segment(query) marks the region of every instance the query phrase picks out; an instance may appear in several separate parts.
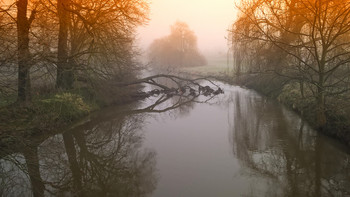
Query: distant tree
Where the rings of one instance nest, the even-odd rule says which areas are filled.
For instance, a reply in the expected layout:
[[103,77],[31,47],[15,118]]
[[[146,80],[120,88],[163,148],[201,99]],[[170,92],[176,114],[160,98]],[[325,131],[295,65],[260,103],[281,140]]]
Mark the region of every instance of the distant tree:
[[198,49],[197,44],[197,38],[193,31],[189,27],[186,23],[177,21],[174,25],[171,26],[171,35],[155,40],[151,45],[149,49],[149,53],[148,57],[152,65],[156,67],[179,67],[200,66],[205,65],[206,61],[203,55],[201,55]]

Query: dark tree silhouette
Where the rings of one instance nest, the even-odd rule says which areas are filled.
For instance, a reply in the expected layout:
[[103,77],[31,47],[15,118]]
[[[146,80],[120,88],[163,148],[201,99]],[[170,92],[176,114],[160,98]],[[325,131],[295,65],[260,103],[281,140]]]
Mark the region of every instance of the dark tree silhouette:
[[70,6],[70,0],[57,0],[57,9],[59,21],[58,47],[57,56],[57,75],[56,84],[57,88],[70,89],[72,88],[73,82],[73,76],[72,65],[68,63],[68,37],[70,21],[70,16],[68,10]]
[[29,31],[32,23],[35,17],[35,9],[31,13],[30,18],[27,18],[28,4],[28,0],[17,0],[17,29],[18,49],[17,54],[18,52],[18,101],[21,103],[27,103],[31,101],[31,91],[30,76],[31,58],[29,48]]

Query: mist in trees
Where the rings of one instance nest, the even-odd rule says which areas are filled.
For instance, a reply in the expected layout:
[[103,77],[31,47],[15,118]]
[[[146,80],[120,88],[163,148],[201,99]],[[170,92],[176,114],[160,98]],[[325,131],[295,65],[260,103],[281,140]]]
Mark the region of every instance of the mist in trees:
[[346,1],[334,0],[329,1],[289,0],[274,1],[268,0],[259,0],[247,1],[243,0],[237,6],[240,11],[238,18],[231,28],[231,38],[235,61],[235,71],[237,75],[247,74],[259,81],[261,86],[272,86],[269,91],[275,91],[278,96],[285,89],[294,89],[293,99],[299,100],[301,111],[312,107],[315,125],[319,128],[330,126],[328,119],[338,120],[347,113],[346,102],[349,97],[350,83],[350,63],[350,43],[348,38],[350,34],[350,3]]
[[195,34],[185,22],[178,21],[170,27],[171,31],[170,35],[154,40],[150,46],[148,54],[148,58],[152,66],[160,68],[182,67],[201,66],[205,65],[207,63],[205,58],[200,52],[197,46],[197,38]]
[[121,81],[135,76],[136,66],[134,40],[136,27],[147,22],[148,2],[141,0],[134,1],[126,0],[119,1],[107,0],[89,1],[73,0],[52,0],[48,1],[36,0],[30,1],[26,0],[12,1],[0,0],[0,7],[0,90],[3,95],[18,94],[17,102],[27,105],[31,102],[31,95],[58,90],[68,90],[79,87],[97,88],[106,85],[107,81],[115,80]]

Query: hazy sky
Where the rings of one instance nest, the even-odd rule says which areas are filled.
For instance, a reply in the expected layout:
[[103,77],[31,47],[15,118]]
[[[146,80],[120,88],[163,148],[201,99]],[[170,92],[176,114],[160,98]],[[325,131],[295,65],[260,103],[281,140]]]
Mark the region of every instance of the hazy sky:
[[226,51],[227,47],[227,43],[225,39],[229,25],[232,23],[235,17],[235,13],[234,0],[151,0],[150,11],[150,21],[147,26],[139,28],[138,35],[139,42],[142,48],[146,48],[155,39],[168,35],[170,32],[170,25],[174,24],[177,20],[186,22],[198,37],[198,45],[202,52],[215,51]]

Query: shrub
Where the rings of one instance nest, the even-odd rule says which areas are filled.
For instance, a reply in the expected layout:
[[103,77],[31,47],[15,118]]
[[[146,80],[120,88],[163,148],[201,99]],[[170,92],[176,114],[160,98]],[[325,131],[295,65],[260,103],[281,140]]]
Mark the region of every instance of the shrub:
[[93,107],[86,103],[80,95],[71,93],[58,93],[47,99],[40,100],[37,106],[38,106],[38,113],[46,113],[51,116],[51,118],[56,120],[71,121],[75,120],[83,116],[88,114],[92,109],[92,108]]

